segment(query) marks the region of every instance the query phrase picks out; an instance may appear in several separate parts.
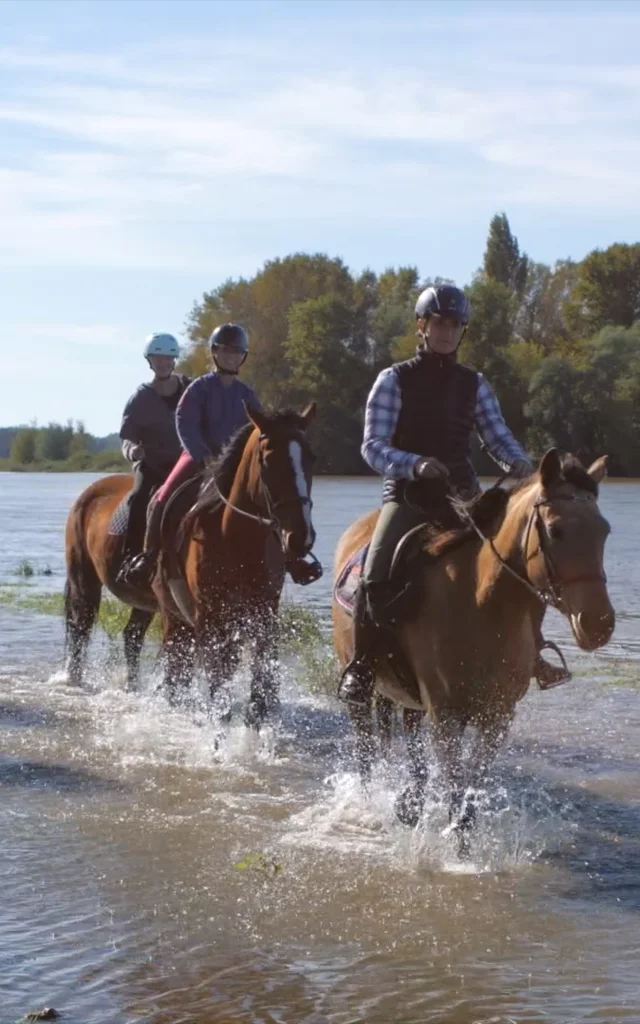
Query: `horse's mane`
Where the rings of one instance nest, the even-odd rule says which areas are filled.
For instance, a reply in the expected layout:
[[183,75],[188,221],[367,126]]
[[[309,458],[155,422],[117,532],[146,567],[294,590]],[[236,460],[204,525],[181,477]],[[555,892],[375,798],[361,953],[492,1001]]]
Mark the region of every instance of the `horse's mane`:
[[[220,494],[228,497],[247,443],[255,428],[254,424],[251,420],[234,434],[211,465],[206,469],[198,498],[191,511],[193,515],[202,512],[216,511],[220,505]],[[265,413],[264,417],[268,420],[268,433],[282,429],[293,430],[302,430],[305,424],[301,416],[293,410],[286,409],[282,411]]]
[[[474,539],[480,543],[480,539],[472,526],[467,522],[465,513],[471,516],[474,523],[486,538],[492,538],[497,534],[504,520],[510,498],[529,486],[536,473],[509,488],[493,487],[466,502],[461,499],[453,499],[452,505],[460,520],[460,524],[438,535],[428,534],[424,551],[430,556],[436,557],[449,552]],[[598,485],[574,455],[564,452],[560,457],[561,475],[556,484],[566,483],[597,498],[598,494]]]

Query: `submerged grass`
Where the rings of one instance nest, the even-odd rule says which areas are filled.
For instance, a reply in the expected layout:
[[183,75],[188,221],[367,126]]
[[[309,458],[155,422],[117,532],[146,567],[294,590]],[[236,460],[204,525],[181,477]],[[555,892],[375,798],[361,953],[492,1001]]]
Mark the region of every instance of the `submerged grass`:
[[[282,652],[299,658],[302,663],[302,681],[306,689],[313,694],[335,694],[337,678],[337,662],[329,647],[320,617],[314,612],[297,604],[285,603],[281,606],[279,618],[281,646]],[[23,610],[58,616],[64,615],[64,595],[58,592],[38,593],[30,592],[26,586],[8,583],[0,585],[0,604]],[[129,618],[130,607],[112,598],[104,598],[101,603],[96,625],[112,640],[119,638]],[[147,637],[160,642],[161,629],[159,616],[154,616]]]

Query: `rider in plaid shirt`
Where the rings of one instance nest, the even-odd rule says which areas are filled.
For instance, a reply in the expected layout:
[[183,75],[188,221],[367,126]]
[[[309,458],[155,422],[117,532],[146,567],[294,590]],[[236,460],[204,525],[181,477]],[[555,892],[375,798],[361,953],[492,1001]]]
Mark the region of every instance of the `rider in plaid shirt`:
[[[447,481],[463,498],[470,498],[481,490],[470,457],[470,439],[474,429],[496,462],[515,479],[528,476],[534,471],[527,456],[506,425],[494,393],[481,374],[457,362],[457,351],[469,319],[469,303],[463,292],[450,284],[427,288],[417,299],[416,316],[420,343],[416,357],[381,371],[367,400],[362,454],[368,465],[384,478],[383,504],[368,550],[354,609],[354,655],[343,675],[337,695],[350,705],[369,705],[375,681],[374,664],[379,623],[389,620],[389,610],[394,598],[394,583],[388,579],[395,550],[402,537],[415,526],[438,516],[433,485],[425,487],[419,481]],[[570,678],[565,667],[557,668],[547,663],[538,653],[535,674],[542,689]],[[415,490],[423,490],[423,504],[415,503]],[[538,638],[539,650],[544,643],[541,633]]]
[[[420,460],[420,456],[394,447],[391,442],[402,406],[402,397],[398,377],[392,366],[380,372],[367,401],[362,455],[369,466],[383,477],[415,479],[414,469]],[[478,373],[479,380],[475,409],[475,423],[478,434],[495,461],[507,472],[517,462],[527,463],[527,472],[532,472],[527,456],[506,426],[496,397],[483,375]]]

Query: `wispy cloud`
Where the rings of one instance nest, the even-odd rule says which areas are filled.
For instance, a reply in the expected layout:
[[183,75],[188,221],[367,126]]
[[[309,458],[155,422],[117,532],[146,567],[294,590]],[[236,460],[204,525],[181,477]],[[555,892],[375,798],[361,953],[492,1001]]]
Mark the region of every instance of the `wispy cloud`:
[[[0,103],[0,130],[12,138],[0,158],[0,211],[4,225],[0,261],[74,264],[91,260],[97,265],[201,265],[210,258],[207,245],[195,238],[194,225],[208,229],[219,221],[349,218],[377,217],[382,221],[415,216],[416,192],[437,191],[440,204],[486,202],[499,209],[507,200],[533,204],[590,203],[595,186],[599,206],[640,208],[637,139],[640,134],[639,67],[553,63],[505,61],[489,35],[485,60],[431,67],[427,61],[388,68],[367,60],[363,54],[338,71],[330,54],[325,72],[307,68],[297,54],[288,62],[285,46],[244,44],[256,57],[237,73],[238,40],[217,46],[221,59],[212,62],[206,39],[154,44],[141,50],[93,54],[41,49],[0,49],[0,65],[9,84]],[[171,51],[170,66],[157,56]],[[157,247],[163,230],[169,244]]]

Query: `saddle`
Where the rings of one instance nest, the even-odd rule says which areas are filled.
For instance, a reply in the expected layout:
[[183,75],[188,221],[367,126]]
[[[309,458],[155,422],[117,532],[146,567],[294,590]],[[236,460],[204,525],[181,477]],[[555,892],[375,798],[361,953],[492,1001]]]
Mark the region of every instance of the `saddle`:
[[169,574],[172,578],[182,577],[182,554],[184,543],[184,538],[182,527],[184,520],[195,504],[200,494],[203,483],[201,473],[183,482],[170,497],[167,503],[162,517],[161,532],[163,557],[168,558]]

